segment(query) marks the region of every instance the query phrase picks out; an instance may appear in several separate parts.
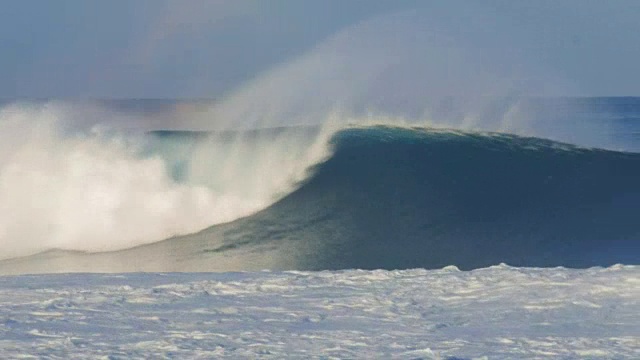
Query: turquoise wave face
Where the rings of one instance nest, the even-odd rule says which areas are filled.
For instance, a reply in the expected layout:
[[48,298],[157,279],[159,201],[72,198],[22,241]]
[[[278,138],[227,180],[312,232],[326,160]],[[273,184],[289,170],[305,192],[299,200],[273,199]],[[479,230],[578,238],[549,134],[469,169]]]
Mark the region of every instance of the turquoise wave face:
[[585,267],[618,263],[635,264],[640,262],[640,154],[588,149],[541,139],[493,133],[479,133],[379,126],[347,129],[338,132],[331,141],[334,148],[333,156],[313,169],[314,173],[299,189],[265,210],[220,229],[225,245],[206,250],[216,252],[252,245],[293,246],[302,248],[299,268],[309,269],[442,267],[452,264],[464,269],[483,267],[503,262],[517,266],[552,266]]

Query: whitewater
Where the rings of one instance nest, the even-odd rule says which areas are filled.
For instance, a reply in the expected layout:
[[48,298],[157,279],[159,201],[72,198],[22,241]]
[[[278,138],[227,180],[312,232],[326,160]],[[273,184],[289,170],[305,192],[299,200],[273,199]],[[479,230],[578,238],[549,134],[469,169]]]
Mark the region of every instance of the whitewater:
[[60,358],[160,358],[305,359],[309,358],[480,359],[634,359],[640,355],[640,282],[640,269],[636,266],[618,266],[585,270],[515,268],[502,265],[463,273],[453,267],[437,270],[306,272],[200,273],[26,275],[0,278],[0,350],[5,357],[16,358],[29,353],[32,357]]
[[[52,249],[93,252],[119,250],[193,232],[215,224],[231,221],[269,204],[278,192],[284,192],[302,175],[306,165],[314,162],[314,154],[306,155],[287,152],[293,140],[282,138],[278,146],[259,153],[254,142],[251,153],[243,153],[241,137],[221,150],[217,142],[209,142],[190,154],[189,184],[171,178],[168,168],[171,160],[149,152],[148,140],[139,135],[111,134],[98,126],[82,130],[65,129],[64,122],[84,112],[69,105],[54,103],[40,104],[13,104],[0,109],[0,200],[0,243],[3,249],[2,258],[21,257]],[[176,156],[172,148],[164,149],[168,156]],[[272,167],[275,160],[281,164],[277,170]],[[251,168],[243,174],[245,164]]]

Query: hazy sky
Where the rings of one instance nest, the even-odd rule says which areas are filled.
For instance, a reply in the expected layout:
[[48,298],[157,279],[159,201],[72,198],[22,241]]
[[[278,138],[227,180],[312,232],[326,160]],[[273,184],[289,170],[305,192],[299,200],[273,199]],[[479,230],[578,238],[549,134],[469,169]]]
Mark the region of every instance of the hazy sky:
[[[399,33],[393,39],[394,46],[413,46],[422,65],[430,66],[428,56],[419,56],[429,51],[429,44],[419,45],[420,38],[437,38],[441,46],[454,38],[455,46],[473,58],[482,58],[482,64],[506,62],[512,67],[546,72],[544,76],[561,78],[572,85],[555,92],[566,95],[640,95],[640,0],[601,1],[590,0],[540,1],[496,1],[292,0],[210,0],[55,0],[0,0],[0,97],[126,98],[183,97],[219,98],[274,68],[295,60],[319,47],[337,34],[352,36],[350,44],[365,42],[374,48],[381,34],[373,32],[351,34],[344,30],[366,21],[408,11],[418,15],[416,21],[430,25]],[[441,57],[433,66],[434,72],[448,60]],[[390,45],[381,40],[379,45],[382,49]],[[483,71],[476,61],[474,71]]]

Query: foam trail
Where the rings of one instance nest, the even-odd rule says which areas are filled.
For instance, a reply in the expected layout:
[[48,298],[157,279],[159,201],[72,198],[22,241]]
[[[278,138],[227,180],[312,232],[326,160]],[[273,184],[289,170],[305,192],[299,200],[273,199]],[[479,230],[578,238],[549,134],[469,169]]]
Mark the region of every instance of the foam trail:
[[[230,221],[249,214],[266,205],[285,184],[290,177],[306,166],[298,162],[285,170],[280,178],[259,189],[254,188],[266,179],[274,179],[280,165],[274,162],[289,147],[286,143],[275,153],[267,152],[257,163],[260,167],[244,173],[245,179],[253,179],[254,183],[245,185],[239,172],[247,163],[247,154],[238,148],[235,156],[229,157],[225,163],[208,163],[209,174],[216,172],[225,181],[215,189],[200,185],[176,183],[169,175],[165,161],[159,156],[140,156],[140,147],[135,141],[102,136],[98,133],[79,135],[64,135],[60,129],[68,110],[53,103],[45,106],[11,105],[0,110],[0,234],[1,259],[24,256],[51,249],[75,250],[92,252],[117,250],[158,241],[176,235],[194,232],[214,224]],[[195,155],[190,178],[205,177],[204,166],[197,166],[217,150],[212,143],[200,150],[201,157]]]

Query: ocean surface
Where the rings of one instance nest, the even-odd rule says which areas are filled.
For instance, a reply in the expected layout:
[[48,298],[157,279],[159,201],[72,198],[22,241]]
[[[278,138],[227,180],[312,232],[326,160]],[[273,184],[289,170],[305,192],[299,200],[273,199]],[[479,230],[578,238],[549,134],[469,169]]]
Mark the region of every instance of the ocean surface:
[[454,267],[435,270],[356,270],[308,272],[162,273],[98,274],[57,274],[0,276],[0,351],[7,358],[31,357],[53,359],[135,358],[262,359],[373,359],[381,358],[439,360],[532,359],[637,359],[640,351],[640,268],[636,266],[582,269],[551,268],[517,268],[502,265],[470,271],[460,271]]
[[[0,216],[0,242],[5,251],[0,262],[0,273],[178,271],[393,269],[436,268],[454,265],[465,271],[503,263],[519,267],[585,267],[640,264],[640,98],[546,98],[521,101],[515,110],[492,105],[471,122],[448,101],[433,110],[428,120],[354,114],[347,119],[265,127],[185,128],[170,120],[198,112],[202,118],[206,100],[189,102],[152,100],[76,102],[5,102],[0,111]],[[85,120],[89,114],[117,127],[107,130]]]
[[640,354],[640,98],[534,98],[493,100],[474,113],[458,100],[446,99],[421,114],[358,111],[309,116],[304,122],[287,116],[263,123],[241,111],[241,118],[227,118],[208,100],[8,101],[0,107],[0,353],[7,357],[76,358],[295,358],[504,359],[638,359]]

